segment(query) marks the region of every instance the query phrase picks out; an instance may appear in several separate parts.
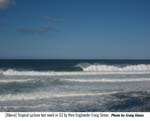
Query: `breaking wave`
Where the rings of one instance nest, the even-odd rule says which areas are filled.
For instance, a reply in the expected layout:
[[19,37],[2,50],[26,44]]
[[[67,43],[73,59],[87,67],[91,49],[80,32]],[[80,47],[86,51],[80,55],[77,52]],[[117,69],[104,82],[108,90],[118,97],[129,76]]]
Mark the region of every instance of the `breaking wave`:
[[87,63],[88,64],[84,63],[79,64],[76,66],[80,66],[78,67],[82,68],[83,71],[98,72],[131,72],[135,71],[133,72],[142,71],[150,71],[150,65],[143,64],[133,65],[120,66],[110,65],[106,65],[94,64],[90,65]]
[[77,66],[81,68],[84,71],[77,71],[73,72],[69,71],[58,72],[49,70],[50,71],[38,71],[24,70],[20,70],[22,71],[12,69],[4,70],[0,70],[0,74],[3,75],[10,76],[8,75],[13,75],[22,76],[20,75],[29,76],[59,76],[76,75],[89,75],[106,74],[143,74],[150,73],[150,64],[145,65],[147,64],[130,65],[123,66],[113,65],[108,65],[92,64],[93,65],[87,64],[78,64]]
[[49,79],[43,80],[45,79],[40,80],[36,79],[17,79],[11,80],[13,79],[6,79],[0,80],[0,84],[15,84],[15,85],[23,83],[21,84],[43,84],[41,83],[48,84],[52,84],[50,85],[55,84],[55,85],[57,84],[61,84],[69,82],[84,82],[88,83],[89,81],[89,83],[98,82],[135,82],[146,81],[150,81],[150,78],[146,77],[148,78],[113,78],[115,79],[111,78],[94,78],[96,79],[92,78],[93,79],[87,78],[65,78],[55,79],[51,78],[53,79]]
[[150,78],[129,78],[121,79],[123,78],[118,79],[114,79],[104,78],[102,79],[65,79],[65,81],[69,81],[78,82],[91,82],[89,83],[98,82],[135,82],[146,81],[150,81]]
[[38,100],[42,99],[57,98],[70,97],[74,97],[89,96],[95,96],[108,95],[115,94],[119,92],[124,92],[122,91],[112,91],[110,92],[93,93],[89,93],[91,92],[87,93],[66,93],[54,94],[47,92],[33,92],[29,93],[13,94],[1,95],[0,101],[6,101],[21,100]]

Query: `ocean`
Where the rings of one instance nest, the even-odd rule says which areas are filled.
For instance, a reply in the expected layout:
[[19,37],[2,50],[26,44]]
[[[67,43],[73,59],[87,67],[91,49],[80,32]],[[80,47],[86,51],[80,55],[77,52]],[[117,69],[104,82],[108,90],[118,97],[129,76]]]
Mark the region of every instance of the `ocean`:
[[0,111],[3,112],[50,112],[113,112],[150,112],[150,60],[0,60]]

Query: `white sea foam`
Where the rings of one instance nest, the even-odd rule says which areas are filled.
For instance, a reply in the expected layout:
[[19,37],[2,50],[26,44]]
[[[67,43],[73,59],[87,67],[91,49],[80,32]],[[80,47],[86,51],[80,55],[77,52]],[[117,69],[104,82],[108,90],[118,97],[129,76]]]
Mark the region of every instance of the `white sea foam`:
[[[12,75],[19,76],[62,76],[79,75],[98,75],[105,74],[103,75],[112,74],[150,74],[150,67],[144,66],[145,67],[147,68],[139,69],[134,69],[136,68],[131,69],[128,67],[121,68],[115,67],[110,67],[106,68],[108,69],[104,68],[103,67],[106,67],[108,66],[102,66],[101,70],[97,68],[100,66],[91,66],[86,68],[85,67],[84,71],[72,72],[60,72],[44,71],[20,71],[9,69],[5,71],[2,71],[1,74],[7,76],[14,76]],[[143,66],[138,66],[138,67],[142,67]]]
[[108,95],[115,94],[119,92],[124,92],[122,91],[113,91],[111,92],[92,93],[88,92],[90,93],[66,93],[58,94],[57,92],[57,94],[46,92],[35,92],[29,93],[13,94],[1,95],[0,97],[0,101],[11,101],[15,100],[13,101],[18,100],[38,100],[42,99],[57,98],[70,97],[74,97],[89,96],[97,96]]
[[143,71],[147,72],[150,72],[150,65],[143,64],[133,65],[129,65],[122,67],[111,65],[105,65],[95,64],[87,66],[85,66],[82,64],[77,65],[83,69],[83,71],[98,72],[140,72],[138,71],[143,72]]
[[150,78],[110,78],[104,77],[106,78],[94,78],[96,79],[92,78],[93,79],[89,78],[68,78],[52,79],[46,80],[42,79],[44,80],[32,79],[0,79],[0,84],[16,83],[34,83],[38,82],[49,83],[47,82],[51,83],[50,82],[54,83],[56,80],[56,83],[59,79],[60,82],[85,82],[89,83],[98,82],[135,82],[146,81],[150,81]]
[[14,83],[22,83],[34,81],[36,80],[30,79],[0,79],[0,84]]
[[127,78],[123,79],[121,78],[117,79],[119,78],[113,79],[108,78],[96,79],[87,79],[89,78],[85,79],[80,79],[72,78],[68,79],[70,78],[66,79],[63,80],[67,81],[80,82],[87,82],[91,83],[96,82],[135,82],[146,81],[150,81],[150,78]]

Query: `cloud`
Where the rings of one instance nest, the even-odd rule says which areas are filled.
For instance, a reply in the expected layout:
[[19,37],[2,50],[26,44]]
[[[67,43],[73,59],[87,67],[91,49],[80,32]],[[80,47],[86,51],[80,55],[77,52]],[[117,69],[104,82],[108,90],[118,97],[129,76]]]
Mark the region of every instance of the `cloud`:
[[59,29],[52,27],[41,27],[37,28],[20,28],[16,30],[22,33],[31,34],[38,34],[42,33],[55,32],[60,32],[60,29]]
[[11,6],[15,5],[15,0],[0,0],[0,9],[6,9],[10,7]]

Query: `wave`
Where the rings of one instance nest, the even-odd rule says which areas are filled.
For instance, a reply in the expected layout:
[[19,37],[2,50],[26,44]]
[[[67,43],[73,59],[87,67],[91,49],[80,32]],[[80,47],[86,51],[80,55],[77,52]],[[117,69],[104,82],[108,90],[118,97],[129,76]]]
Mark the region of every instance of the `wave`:
[[[101,75],[118,74],[150,74],[150,69],[149,65],[148,67],[146,66],[142,69],[138,69],[138,67],[131,69],[128,67],[120,68],[116,67],[112,67],[102,66],[94,67],[96,66],[91,66],[86,68],[85,67],[84,71],[74,72],[61,72],[45,71],[19,71],[11,69],[10,69],[3,71],[0,72],[0,75],[9,76],[72,76],[77,75],[75,76],[82,75]],[[102,68],[105,67],[107,68]]]
[[120,66],[108,65],[94,64],[90,65],[85,63],[82,63],[77,65],[78,66],[81,68],[82,68],[83,71],[87,71],[94,72],[92,71],[97,72],[131,72],[135,71],[133,72],[142,71],[150,71],[150,66],[148,63],[147,65],[145,64],[132,65]]
[[79,82],[87,82],[91,83],[96,82],[135,82],[146,81],[150,81],[150,78],[129,78],[121,79],[123,78],[117,79],[119,78],[116,79],[104,78],[102,79],[63,79],[66,81]]
[[26,83],[33,81],[35,82],[35,80],[29,79],[0,79],[0,84],[4,84],[13,83],[25,83],[28,82]]
[[74,97],[89,96],[97,96],[108,95],[115,94],[119,92],[124,92],[122,91],[112,91],[110,92],[93,93],[89,93],[91,92],[87,93],[66,93],[58,94],[54,94],[47,92],[36,92],[28,93],[14,94],[0,95],[0,101],[8,101],[23,100],[38,100],[42,99],[57,98],[61,98],[70,97]]
[[146,81],[150,81],[150,78],[148,77],[130,77],[130,78],[128,77],[124,78],[120,77],[112,78],[108,77],[94,78],[85,78],[87,77],[81,78],[68,78],[62,77],[64,78],[56,78],[40,79],[0,79],[0,85],[3,84],[3,85],[6,84],[15,84],[16,86],[22,84],[30,84],[31,87],[32,84],[37,86],[39,83],[39,86],[43,86],[41,85],[44,84],[48,86],[48,84],[55,85],[64,84],[70,82],[84,82],[88,83],[101,82],[137,82]]

